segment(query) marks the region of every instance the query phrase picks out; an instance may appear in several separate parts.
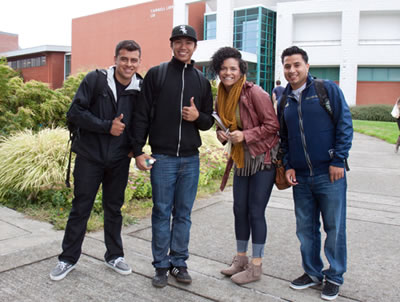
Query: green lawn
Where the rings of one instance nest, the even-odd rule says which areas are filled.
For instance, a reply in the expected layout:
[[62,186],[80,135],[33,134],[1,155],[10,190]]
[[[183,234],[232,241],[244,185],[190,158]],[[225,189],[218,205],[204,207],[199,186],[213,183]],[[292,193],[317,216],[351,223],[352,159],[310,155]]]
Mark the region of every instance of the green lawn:
[[395,144],[399,135],[399,130],[396,122],[389,122],[373,121],[357,120],[353,120],[354,131],[382,139],[390,143]]

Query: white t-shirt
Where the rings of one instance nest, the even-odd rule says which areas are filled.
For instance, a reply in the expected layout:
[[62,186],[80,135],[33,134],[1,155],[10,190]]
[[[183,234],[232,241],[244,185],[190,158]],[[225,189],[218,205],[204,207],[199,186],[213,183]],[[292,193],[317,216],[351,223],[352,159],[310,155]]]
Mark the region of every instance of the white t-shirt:
[[301,87],[295,90],[292,90],[292,93],[298,102],[300,96],[302,92],[305,88],[307,83],[305,82]]

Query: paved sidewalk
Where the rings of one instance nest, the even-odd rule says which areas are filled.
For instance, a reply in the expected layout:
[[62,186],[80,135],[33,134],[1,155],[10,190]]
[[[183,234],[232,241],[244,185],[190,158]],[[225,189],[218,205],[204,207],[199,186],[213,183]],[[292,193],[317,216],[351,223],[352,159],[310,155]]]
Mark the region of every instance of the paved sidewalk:
[[[63,280],[58,282],[50,281],[48,274],[55,264],[60,251],[63,232],[54,231],[50,225],[28,219],[9,209],[0,207],[0,301],[176,301],[320,301],[320,288],[311,288],[301,291],[295,291],[289,288],[289,281],[302,274],[299,244],[295,234],[295,223],[291,190],[279,191],[274,189],[267,211],[268,227],[268,240],[265,252],[262,280],[243,286],[237,286],[218,272],[230,262],[235,252],[232,205],[232,192],[229,187],[224,193],[218,193],[207,199],[196,200],[192,217],[189,269],[194,281],[189,287],[179,284],[169,277],[169,286],[162,289],[152,288],[151,281],[154,271],[151,262],[151,236],[150,219],[143,219],[138,224],[122,229],[127,262],[133,266],[133,274],[123,277],[103,265],[104,245],[102,232],[91,233],[86,236],[82,256],[76,268]],[[349,161],[351,170],[348,174],[348,271],[345,275],[345,282],[336,301],[400,301],[399,243],[400,239],[400,154],[394,154],[394,146],[377,139],[356,133]]]

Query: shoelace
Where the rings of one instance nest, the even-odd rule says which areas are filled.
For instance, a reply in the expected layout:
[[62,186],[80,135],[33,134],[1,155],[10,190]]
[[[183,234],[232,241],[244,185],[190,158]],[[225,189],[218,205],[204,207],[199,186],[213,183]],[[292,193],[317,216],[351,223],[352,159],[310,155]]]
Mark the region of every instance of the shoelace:
[[117,266],[119,262],[124,262],[125,261],[123,257],[119,257],[116,259],[115,260],[113,264],[114,268],[115,267]]
[[68,263],[61,261],[59,261],[57,265],[61,270],[64,270],[65,268],[68,264]]

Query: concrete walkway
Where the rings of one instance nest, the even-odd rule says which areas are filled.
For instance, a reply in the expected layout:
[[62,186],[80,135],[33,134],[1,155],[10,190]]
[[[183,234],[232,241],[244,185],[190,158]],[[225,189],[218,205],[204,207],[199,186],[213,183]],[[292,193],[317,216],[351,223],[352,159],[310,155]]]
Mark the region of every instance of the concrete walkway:
[[[104,246],[102,232],[88,234],[84,242],[83,254],[76,268],[63,280],[58,282],[50,281],[48,274],[55,264],[60,251],[63,232],[56,231],[48,224],[30,220],[12,210],[0,207],[0,301],[176,301],[320,301],[320,288],[311,288],[301,291],[295,291],[289,288],[289,282],[303,273],[298,241],[295,235],[295,223],[291,190],[279,191],[274,189],[266,214],[268,221],[268,240],[265,252],[262,281],[239,287],[218,272],[229,263],[235,252],[235,241],[233,227],[232,192],[229,188],[223,193],[218,193],[209,198],[196,201],[192,217],[193,222],[191,235],[189,269],[194,281],[189,287],[178,284],[170,277],[168,286],[162,289],[152,288],[151,281],[154,271],[151,262],[151,236],[150,219],[143,219],[137,224],[123,229],[123,235],[126,258],[133,268],[133,273],[128,276],[122,276],[112,271],[103,264]],[[348,176],[348,271],[345,275],[345,282],[336,301],[400,301],[400,154],[394,154],[394,146],[377,139],[356,133],[349,161],[351,170]]]

